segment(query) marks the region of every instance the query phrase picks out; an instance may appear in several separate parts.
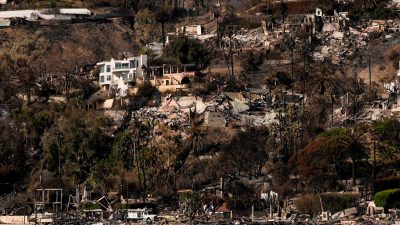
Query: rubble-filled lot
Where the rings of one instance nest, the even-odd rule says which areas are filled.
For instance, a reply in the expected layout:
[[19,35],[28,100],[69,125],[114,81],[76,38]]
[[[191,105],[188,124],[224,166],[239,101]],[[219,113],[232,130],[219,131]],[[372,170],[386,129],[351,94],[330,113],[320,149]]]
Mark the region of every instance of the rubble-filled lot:
[[[222,127],[229,126],[230,122],[238,123],[243,125],[247,124],[251,124],[255,126],[267,126],[277,122],[277,117],[278,113],[271,109],[261,111],[254,111],[250,110],[249,102],[247,99],[241,100],[233,100],[224,94],[220,94],[222,95],[209,97],[206,101],[199,97],[190,96],[182,97],[165,97],[159,107],[143,108],[133,113],[132,117],[141,120],[155,119],[175,129],[182,128],[189,126],[189,115],[192,111],[200,115],[205,119],[204,126],[217,127]],[[216,116],[222,119],[214,118]]]

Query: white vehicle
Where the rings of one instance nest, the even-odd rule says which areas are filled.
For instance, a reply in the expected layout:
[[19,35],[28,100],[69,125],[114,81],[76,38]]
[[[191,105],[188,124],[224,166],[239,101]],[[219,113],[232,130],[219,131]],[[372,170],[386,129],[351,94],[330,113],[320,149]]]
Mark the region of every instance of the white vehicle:
[[149,221],[155,221],[155,220],[157,216],[153,214],[150,214],[150,210],[146,208],[142,209],[127,209],[126,219],[129,220],[138,220],[151,222]]

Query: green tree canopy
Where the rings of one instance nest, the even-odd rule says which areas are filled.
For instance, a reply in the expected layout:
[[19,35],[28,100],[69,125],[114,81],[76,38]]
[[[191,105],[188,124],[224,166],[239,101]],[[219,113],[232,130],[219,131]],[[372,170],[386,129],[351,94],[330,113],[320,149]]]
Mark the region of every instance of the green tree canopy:
[[107,157],[110,151],[111,145],[111,136],[107,133],[110,128],[110,120],[105,117],[99,117],[90,112],[79,109],[75,110],[67,110],[55,123],[49,130],[45,132],[42,138],[42,143],[45,154],[46,164],[49,170],[57,172],[59,159],[60,160],[61,174],[64,180],[73,181],[69,184],[76,184],[80,183],[86,179],[91,169],[91,167],[95,165],[96,161]]
[[210,60],[210,54],[200,41],[196,40],[184,35],[179,35],[171,40],[169,44],[164,48],[163,54],[164,60],[173,63],[191,64],[200,65],[200,64],[204,65],[208,65]]

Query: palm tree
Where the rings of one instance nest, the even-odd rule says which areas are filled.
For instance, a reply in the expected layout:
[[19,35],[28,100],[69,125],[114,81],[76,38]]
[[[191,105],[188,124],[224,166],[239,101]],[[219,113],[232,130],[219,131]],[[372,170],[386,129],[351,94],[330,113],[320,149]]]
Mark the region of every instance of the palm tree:
[[173,154],[175,154],[174,150],[176,149],[174,138],[175,138],[173,132],[169,126],[163,123],[161,123],[157,126],[159,126],[159,130],[161,131],[161,138],[158,139],[157,143],[157,147],[162,151],[161,153],[167,161],[166,160],[165,168],[167,168],[168,169],[171,165],[171,159]]
[[349,151],[349,155],[351,159],[352,163],[352,179],[353,185],[356,185],[355,174],[357,163],[358,162],[361,160],[366,159],[367,155],[366,153],[368,149],[367,148],[364,144],[359,141],[359,137],[352,137],[343,143],[346,145],[344,145]]
[[147,175],[152,169],[156,168],[159,163],[159,158],[154,149],[149,145],[150,146],[146,146],[138,151],[138,156],[137,158],[138,164],[136,165],[137,173],[139,179],[140,185],[143,189],[144,193],[143,192],[143,197],[144,199],[147,193]]
[[0,70],[0,102],[4,101],[8,99],[8,95],[9,91],[11,91],[10,77],[9,74]]
[[379,146],[377,153],[378,156],[381,162],[387,162],[394,161],[400,159],[400,149],[397,148],[393,146]]
[[201,128],[200,128],[196,125],[192,124],[189,131],[189,137],[185,140],[183,145],[186,150],[195,155],[198,155],[202,153],[202,151],[206,148],[207,144],[206,136]]
[[376,135],[378,140],[377,151],[378,158],[382,165],[383,164],[388,163],[392,161],[400,159],[400,122],[393,120],[386,120],[382,121],[376,121],[372,124],[371,128],[372,132]]
[[165,8],[162,8],[157,12],[155,17],[157,22],[160,23],[161,27],[161,31],[163,47],[165,47],[165,24],[171,20],[171,16],[169,10]]
[[197,156],[203,153],[203,151],[207,148],[208,144],[208,141],[204,132],[204,131],[201,126],[203,121],[201,120],[200,119],[198,114],[190,112],[189,114],[190,122],[190,126],[188,132],[188,136],[183,142],[181,146],[181,151],[178,155],[177,157],[177,161],[175,164],[175,171],[179,170],[184,164],[187,158],[190,154]]
[[344,86],[342,82],[341,75],[337,73],[337,68],[333,65],[327,62],[319,63],[313,65],[312,71],[312,75],[310,83],[311,88],[310,95],[314,94],[318,101],[322,101],[325,105],[330,105],[332,121],[333,124],[333,117],[335,100],[335,96],[339,96],[343,92]]
[[367,8],[368,9],[374,9],[378,4],[378,0],[361,0],[363,6]]
[[312,69],[311,86],[311,93],[318,94],[316,95],[322,96],[329,93],[329,92],[333,93],[337,92],[341,89],[340,82],[340,78],[339,80],[337,76],[335,76],[335,69],[336,69],[332,64],[326,62],[322,63],[318,63],[314,64]]

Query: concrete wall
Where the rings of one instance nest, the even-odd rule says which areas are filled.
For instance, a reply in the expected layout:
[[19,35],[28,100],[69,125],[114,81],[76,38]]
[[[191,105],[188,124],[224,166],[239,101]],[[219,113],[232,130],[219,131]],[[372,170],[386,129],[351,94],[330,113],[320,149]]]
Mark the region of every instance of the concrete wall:
[[156,86],[157,89],[161,92],[176,92],[177,90],[178,89],[183,88],[187,88],[190,86],[184,85],[170,85],[168,86]]
[[29,220],[28,216],[0,216],[0,223],[11,224],[35,224],[31,222],[31,223],[28,222]]
[[178,29],[177,30],[178,33],[182,33],[185,30],[186,33],[193,35],[202,35],[202,29],[201,25],[190,25],[186,26],[182,26]]

